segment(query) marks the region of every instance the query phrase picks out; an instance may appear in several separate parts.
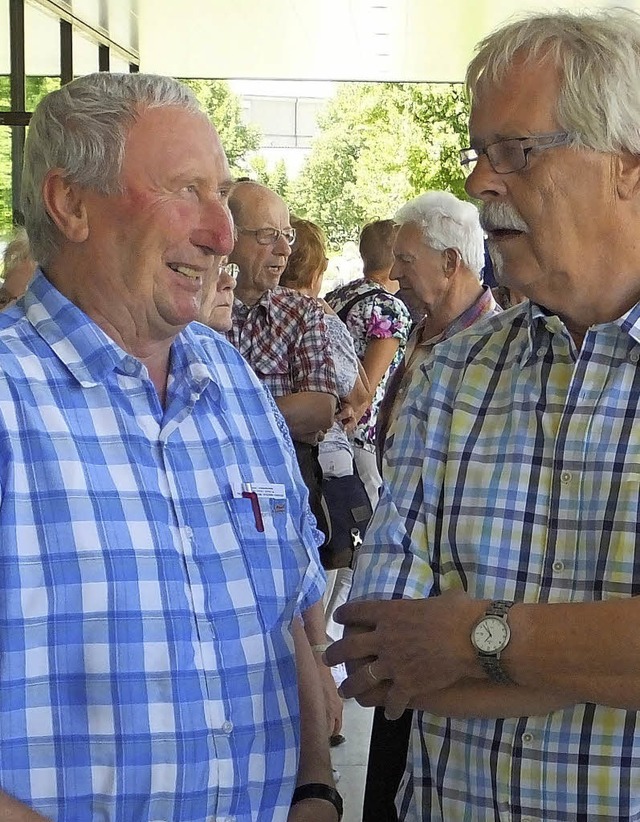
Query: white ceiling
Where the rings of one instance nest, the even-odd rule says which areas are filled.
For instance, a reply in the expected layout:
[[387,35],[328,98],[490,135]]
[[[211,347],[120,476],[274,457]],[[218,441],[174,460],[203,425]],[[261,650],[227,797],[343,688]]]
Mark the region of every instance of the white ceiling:
[[[560,0],[556,3],[537,0],[178,0],[139,0],[141,69],[179,76],[204,77],[336,80],[445,81],[461,80],[476,43],[486,33],[521,9],[581,8],[605,4],[578,0]],[[634,0],[614,0],[615,4],[634,6]]]
[[[557,5],[541,0],[26,0],[27,74],[57,74],[59,69],[59,37],[53,15],[66,14],[100,31],[106,40],[124,47],[122,55],[112,48],[118,70],[127,60],[127,51],[139,51],[140,70],[184,77],[308,80],[460,81],[478,39],[520,10],[549,10]],[[558,0],[565,9],[617,5],[640,8],[640,0],[613,0],[609,3],[580,0]],[[8,73],[8,40],[0,32],[0,72]],[[88,51],[86,65],[77,65],[78,73],[97,70]],[[0,0],[0,18],[3,7],[8,10],[8,0]],[[82,55],[81,37],[73,51]]]

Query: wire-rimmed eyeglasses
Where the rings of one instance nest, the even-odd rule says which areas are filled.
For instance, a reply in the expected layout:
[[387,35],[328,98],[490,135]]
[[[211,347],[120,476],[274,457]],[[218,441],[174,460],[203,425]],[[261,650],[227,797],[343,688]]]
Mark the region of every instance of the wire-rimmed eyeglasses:
[[469,174],[482,154],[486,155],[493,170],[500,174],[507,174],[522,170],[527,166],[530,151],[540,151],[550,148],[569,144],[574,141],[576,135],[568,132],[556,132],[526,137],[507,138],[488,144],[482,148],[468,147],[460,150],[460,162]]
[[293,228],[287,228],[283,230],[279,230],[275,228],[267,227],[253,230],[236,226],[237,233],[249,234],[254,236],[258,244],[265,245],[274,245],[282,235],[289,246],[294,244],[296,236],[296,230]]

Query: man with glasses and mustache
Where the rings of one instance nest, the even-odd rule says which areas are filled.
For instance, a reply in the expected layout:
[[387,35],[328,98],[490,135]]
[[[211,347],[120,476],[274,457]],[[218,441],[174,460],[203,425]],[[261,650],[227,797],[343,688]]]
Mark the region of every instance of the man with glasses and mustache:
[[336,617],[347,626],[346,637],[325,653],[330,664],[348,661],[352,666],[342,692],[366,705],[383,705],[391,718],[408,706],[416,709],[406,773],[396,801],[401,820],[542,820],[552,822],[640,819],[640,601],[640,514],[640,20],[632,11],[617,9],[586,15],[562,13],[530,16],[502,27],[482,42],[466,76],[471,102],[470,147],[461,153],[468,170],[467,193],[483,202],[483,220],[499,280],[530,299],[438,345],[428,363],[413,377],[388,455],[385,486],[355,572],[353,600]]

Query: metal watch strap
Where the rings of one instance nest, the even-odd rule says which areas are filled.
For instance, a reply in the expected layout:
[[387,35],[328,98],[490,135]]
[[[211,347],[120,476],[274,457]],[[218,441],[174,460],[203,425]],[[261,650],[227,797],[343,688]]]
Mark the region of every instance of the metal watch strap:
[[[500,660],[500,654],[485,654],[479,652],[478,657],[481,664],[487,675],[491,681],[497,684],[510,685],[514,684],[514,682],[504,669]],[[515,602],[512,601],[494,600],[485,612],[485,616],[496,616],[506,619],[509,610]]]
[[329,802],[333,804],[338,814],[338,822],[342,819],[343,813],[343,801],[339,792],[332,786],[322,783],[308,783],[296,787],[292,796],[291,805],[292,806],[306,799],[321,799]]
[[509,609],[513,606],[514,601],[494,600],[484,614],[487,616],[490,615],[505,617],[508,613]]

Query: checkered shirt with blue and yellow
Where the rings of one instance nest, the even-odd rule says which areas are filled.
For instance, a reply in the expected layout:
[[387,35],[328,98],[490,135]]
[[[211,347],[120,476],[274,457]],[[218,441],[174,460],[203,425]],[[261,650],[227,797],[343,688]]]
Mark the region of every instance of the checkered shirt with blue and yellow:
[[[475,598],[538,603],[595,601],[640,594],[640,304],[617,321],[590,328],[578,352],[560,320],[527,303],[479,323],[435,347],[430,361],[415,373],[387,455],[383,495],[366,536],[354,579],[353,598],[423,597],[462,588]],[[401,819],[435,822],[594,822],[598,820],[640,820],[640,731],[637,713],[596,704],[579,704],[544,716],[492,720],[443,718],[418,711],[415,716],[407,770],[398,798]]]
[[[67,822],[186,822],[286,820],[297,771],[299,740],[299,709],[291,625],[293,615],[319,599],[325,582],[314,548],[323,538],[308,525],[306,496],[290,441],[284,438],[274,404],[237,351],[221,337],[198,323],[187,327],[173,342],[165,409],[141,362],[128,355],[38,273],[23,301],[0,315],[0,786],[50,819]],[[264,531],[258,531],[251,499],[234,496],[233,489],[246,482],[284,485],[284,493],[260,500]]]

